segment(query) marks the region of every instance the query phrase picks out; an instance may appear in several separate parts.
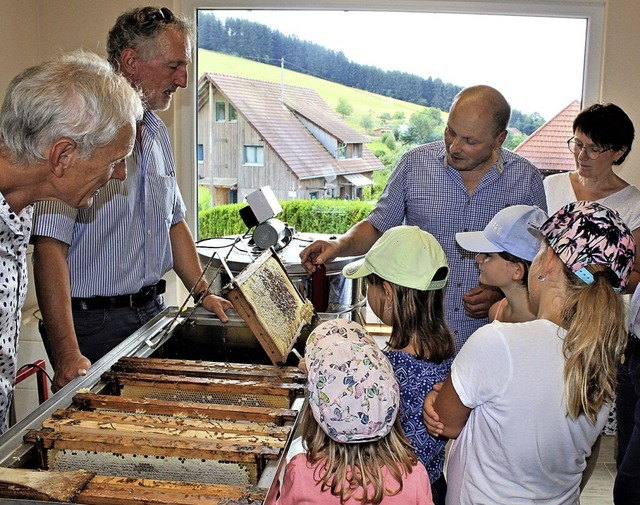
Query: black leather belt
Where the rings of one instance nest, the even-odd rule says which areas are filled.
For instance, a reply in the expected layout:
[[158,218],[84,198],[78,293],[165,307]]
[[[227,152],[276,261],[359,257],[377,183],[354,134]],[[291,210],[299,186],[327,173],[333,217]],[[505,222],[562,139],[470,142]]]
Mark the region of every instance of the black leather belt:
[[72,309],[77,310],[105,310],[128,307],[131,308],[138,308],[152,301],[155,297],[164,293],[166,288],[166,280],[160,280],[157,284],[150,286],[144,287],[138,292],[134,294],[105,297],[100,296],[87,298],[78,298],[72,297],[71,301]]

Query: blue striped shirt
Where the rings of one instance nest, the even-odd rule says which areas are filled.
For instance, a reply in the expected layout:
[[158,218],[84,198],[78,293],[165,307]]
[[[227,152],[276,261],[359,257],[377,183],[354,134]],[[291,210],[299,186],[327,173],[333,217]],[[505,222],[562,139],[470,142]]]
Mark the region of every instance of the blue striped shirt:
[[498,162],[482,178],[473,194],[469,194],[459,172],[449,166],[445,166],[445,143],[441,141],[419,146],[405,153],[396,166],[378,203],[367,219],[380,233],[400,224],[416,225],[435,236],[442,246],[447,256],[450,269],[450,274],[445,292],[445,305],[448,323],[455,337],[457,351],[477,328],[487,323],[487,318],[477,319],[465,315],[462,299],[463,294],[478,285],[478,271],[475,261],[475,254],[464,250],[457,245],[455,233],[482,230],[497,212],[508,206],[519,204],[534,205],[547,210],[542,178],[537,168],[525,158],[505,149],[501,149],[502,170],[498,170]]
[[90,209],[75,210],[60,202],[47,201],[36,203],[32,235],[47,236],[69,244],[68,260],[71,279],[71,297],[110,296],[135,293],[143,287],[156,283],[173,266],[170,227],[184,219],[186,209],[175,178],[175,165],[167,130],[161,119],[152,112],[146,111],[141,126],[141,143],[136,141],[132,154],[127,160],[127,177],[125,181],[112,179],[98,192]]

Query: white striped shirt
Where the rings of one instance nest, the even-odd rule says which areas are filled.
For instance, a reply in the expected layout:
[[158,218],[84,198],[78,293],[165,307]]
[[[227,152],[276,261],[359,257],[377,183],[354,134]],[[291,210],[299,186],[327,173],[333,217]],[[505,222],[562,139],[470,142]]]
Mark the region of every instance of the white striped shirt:
[[142,146],[137,140],[132,154],[127,160],[127,177],[125,181],[112,179],[99,192],[90,208],[77,210],[59,202],[40,202],[36,204],[33,235],[48,236],[69,244],[68,260],[71,279],[71,297],[113,296],[134,293],[143,287],[154,284],[173,266],[169,231],[171,226],[185,218],[185,206],[176,182],[174,160],[166,127],[159,117],[148,110],[144,115],[141,130]]
[[478,271],[475,261],[475,253],[463,250],[455,240],[455,233],[483,230],[493,216],[505,207],[518,204],[535,205],[546,211],[546,202],[541,175],[536,167],[526,159],[506,149],[501,149],[503,169],[498,171],[497,164],[482,178],[473,194],[469,194],[458,171],[445,165],[445,143],[440,141],[419,146],[409,151],[401,158],[393,172],[382,196],[367,219],[380,233],[402,224],[418,226],[436,237],[447,255],[450,273],[445,293],[445,308],[450,329],[454,332],[457,351],[476,329],[487,323],[487,318],[477,319],[466,316],[462,302],[462,295],[478,285]]

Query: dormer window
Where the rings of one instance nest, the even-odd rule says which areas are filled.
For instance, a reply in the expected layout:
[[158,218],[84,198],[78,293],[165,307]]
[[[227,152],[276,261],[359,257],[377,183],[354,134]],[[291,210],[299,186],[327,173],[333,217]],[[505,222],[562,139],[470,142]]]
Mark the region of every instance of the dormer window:
[[358,159],[362,158],[363,146],[361,143],[356,143],[352,144],[342,144],[337,150],[337,159],[341,160],[350,159]]

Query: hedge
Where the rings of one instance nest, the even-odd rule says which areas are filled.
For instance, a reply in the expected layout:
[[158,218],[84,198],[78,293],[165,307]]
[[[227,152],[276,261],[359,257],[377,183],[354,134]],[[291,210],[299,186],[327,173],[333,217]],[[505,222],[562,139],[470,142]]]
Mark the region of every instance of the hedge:
[[[366,217],[374,207],[374,203],[351,200],[290,200],[290,201],[279,202],[283,210],[276,218],[286,223],[300,232],[338,234],[344,233],[352,226]],[[239,214],[240,209],[247,206],[246,202],[213,207],[199,212],[199,235],[200,239],[240,234],[244,234],[247,230]]]

